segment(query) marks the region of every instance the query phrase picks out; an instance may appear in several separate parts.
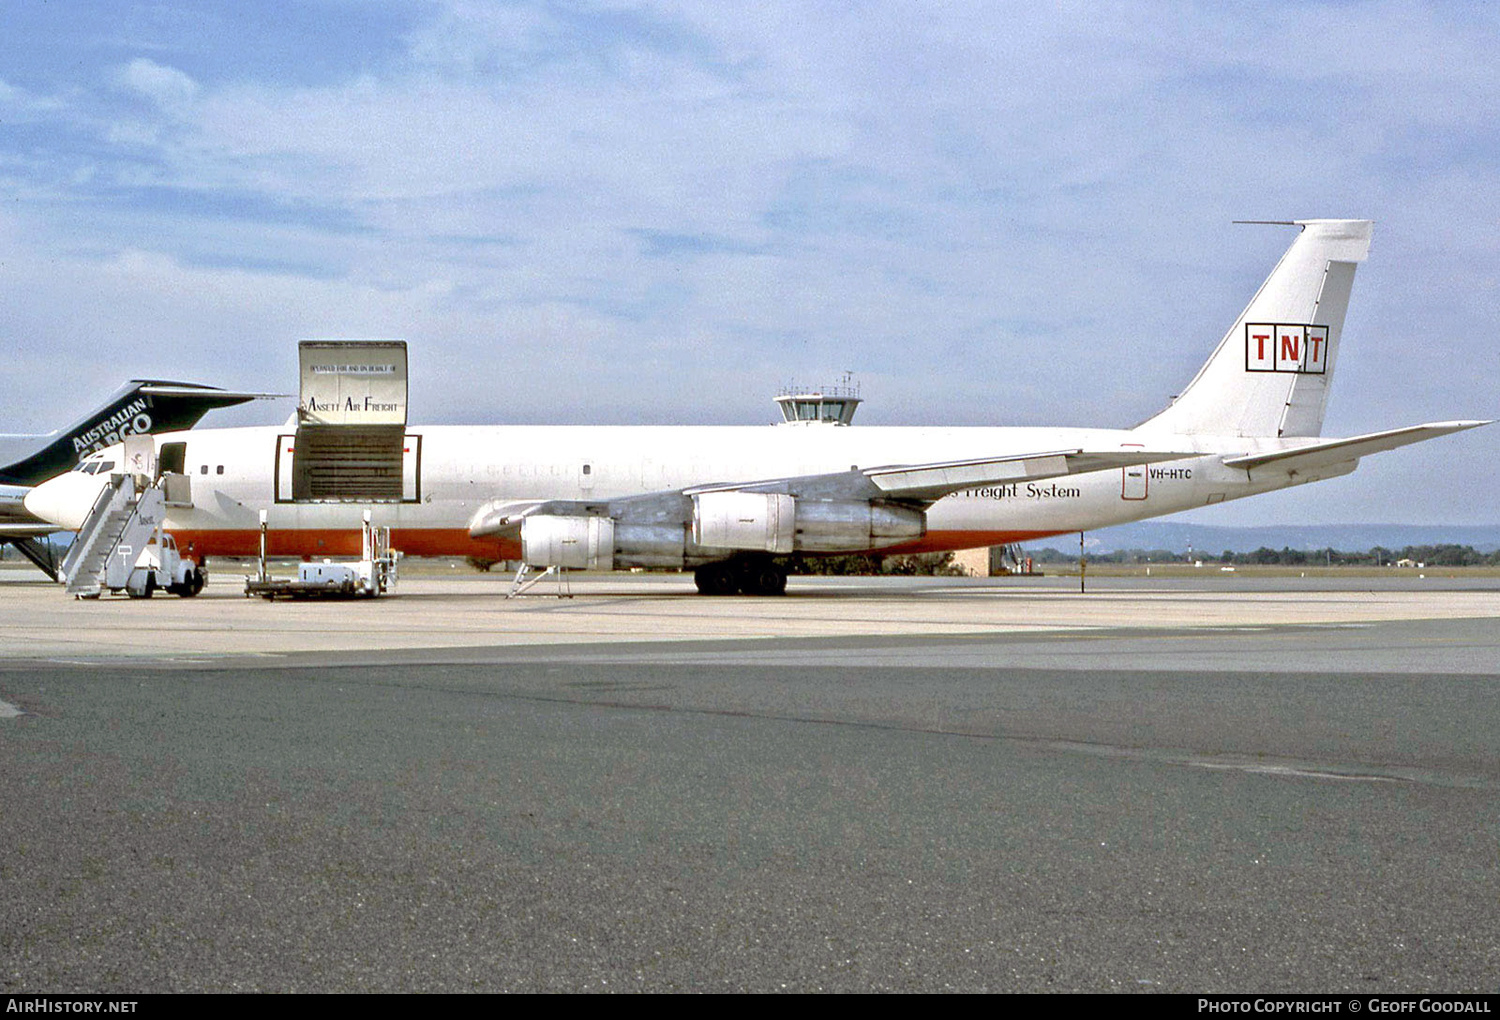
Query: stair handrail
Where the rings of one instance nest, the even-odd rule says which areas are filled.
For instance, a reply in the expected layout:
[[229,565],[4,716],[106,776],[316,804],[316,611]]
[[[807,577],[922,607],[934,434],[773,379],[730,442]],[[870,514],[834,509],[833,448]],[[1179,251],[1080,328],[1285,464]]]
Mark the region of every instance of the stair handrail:
[[101,508],[112,501],[128,476],[123,473],[112,473],[109,477],[109,483],[102,487],[84,520],[83,525],[79,530],[78,535],[81,539],[87,532],[88,540],[80,541],[76,537],[64,559],[59,571],[59,576],[65,583],[73,584],[73,570],[87,555],[97,541],[97,523],[93,529],[88,527],[89,523],[94,520]]

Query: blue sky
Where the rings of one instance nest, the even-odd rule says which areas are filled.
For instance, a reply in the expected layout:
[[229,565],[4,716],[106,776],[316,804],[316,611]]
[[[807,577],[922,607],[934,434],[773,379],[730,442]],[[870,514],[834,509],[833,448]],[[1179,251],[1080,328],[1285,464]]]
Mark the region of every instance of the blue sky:
[[[156,375],[241,387],[293,390],[298,337],[401,336],[412,344],[414,422],[765,423],[780,385],[857,373],[869,424],[1132,424],[1158,409],[1191,377],[1291,239],[1284,228],[1233,226],[1231,220],[1353,216],[1376,219],[1374,251],[1357,278],[1326,431],[1346,434],[1430,420],[1499,416],[1500,14],[1484,3],[767,3],[763,4],[356,2],[102,4],[4,0],[0,60],[0,326],[8,354],[0,423],[6,431],[52,428],[129,376]],[[1203,524],[1376,520],[1497,521],[1499,427],[1368,460],[1354,477],[1198,513]],[[216,414],[221,423],[281,420],[289,405]]]

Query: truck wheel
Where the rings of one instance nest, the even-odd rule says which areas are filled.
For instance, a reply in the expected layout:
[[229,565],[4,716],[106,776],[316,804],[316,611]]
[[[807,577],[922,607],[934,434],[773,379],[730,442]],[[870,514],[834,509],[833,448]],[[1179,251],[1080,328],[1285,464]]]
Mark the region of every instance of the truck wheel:
[[181,584],[177,593],[182,597],[192,597],[201,592],[206,580],[204,571],[200,568],[194,568]]

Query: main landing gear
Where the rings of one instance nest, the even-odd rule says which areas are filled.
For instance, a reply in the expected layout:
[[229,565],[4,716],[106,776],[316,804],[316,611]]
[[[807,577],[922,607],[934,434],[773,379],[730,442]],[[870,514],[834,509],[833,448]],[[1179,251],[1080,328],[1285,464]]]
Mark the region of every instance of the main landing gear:
[[770,558],[744,557],[699,566],[694,573],[694,579],[699,592],[708,595],[730,595],[738,593],[749,595],[780,595],[784,593],[787,581],[786,571]]

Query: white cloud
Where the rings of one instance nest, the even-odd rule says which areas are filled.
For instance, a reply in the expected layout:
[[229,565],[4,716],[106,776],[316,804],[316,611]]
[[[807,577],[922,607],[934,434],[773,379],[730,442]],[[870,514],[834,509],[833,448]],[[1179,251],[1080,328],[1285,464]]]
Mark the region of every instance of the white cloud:
[[175,68],[157,63],[147,58],[135,58],[117,72],[117,81],[121,86],[149,100],[166,112],[177,114],[184,111],[198,96],[201,88],[189,75]]
[[[1496,199],[1500,191],[1494,15],[1414,3],[1294,4],[1236,12],[1220,5],[768,4],[497,4],[451,3],[408,36],[405,58],[368,66],[355,46],[332,54],[359,72],[307,81],[262,73],[209,50],[179,59],[201,76],[141,57],[116,70],[111,94],[67,92],[70,123],[88,125],[88,144],[0,152],[17,194],[48,195],[10,245],[9,265],[62,267],[9,285],[5,301],[36,335],[81,336],[80,360],[115,321],[140,351],[231,384],[268,386],[301,335],[405,334],[417,344],[417,379],[441,380],[443,414],[493,415],[496,381],[455,367],[501,363],[530,381],[505,412],[540,421],[577,401],[579,418],[765,420],[776,384],[854,368],[870,381],[864,420],[1125,424],[1156,409],[1195,369],[1288,240],[1271,229],[1228,227],[1229,219],[1351,215],[1377,218],[1376,249],[1355,290],[1356,341],[1340,368],[1361,399],[1335,393],[1331,428],[1379,427],[1411,419],[1492,414]],[[1455,338],[1449,357],[1480,367],[1459,377],[1402,339],[1419,328]],[[48,116],[39,97],[0,82],[0,108]],[[256,378],[221,379],[226,364]],[[694,410],[684,392],[714,394]],[[2,335],[31,343],[13,321]]]
[[0,121],[12,123],[28,123],[45,120],[56,116],[65,109],[65,103],[58,97],[42,95],[14,85],[0,78]]

